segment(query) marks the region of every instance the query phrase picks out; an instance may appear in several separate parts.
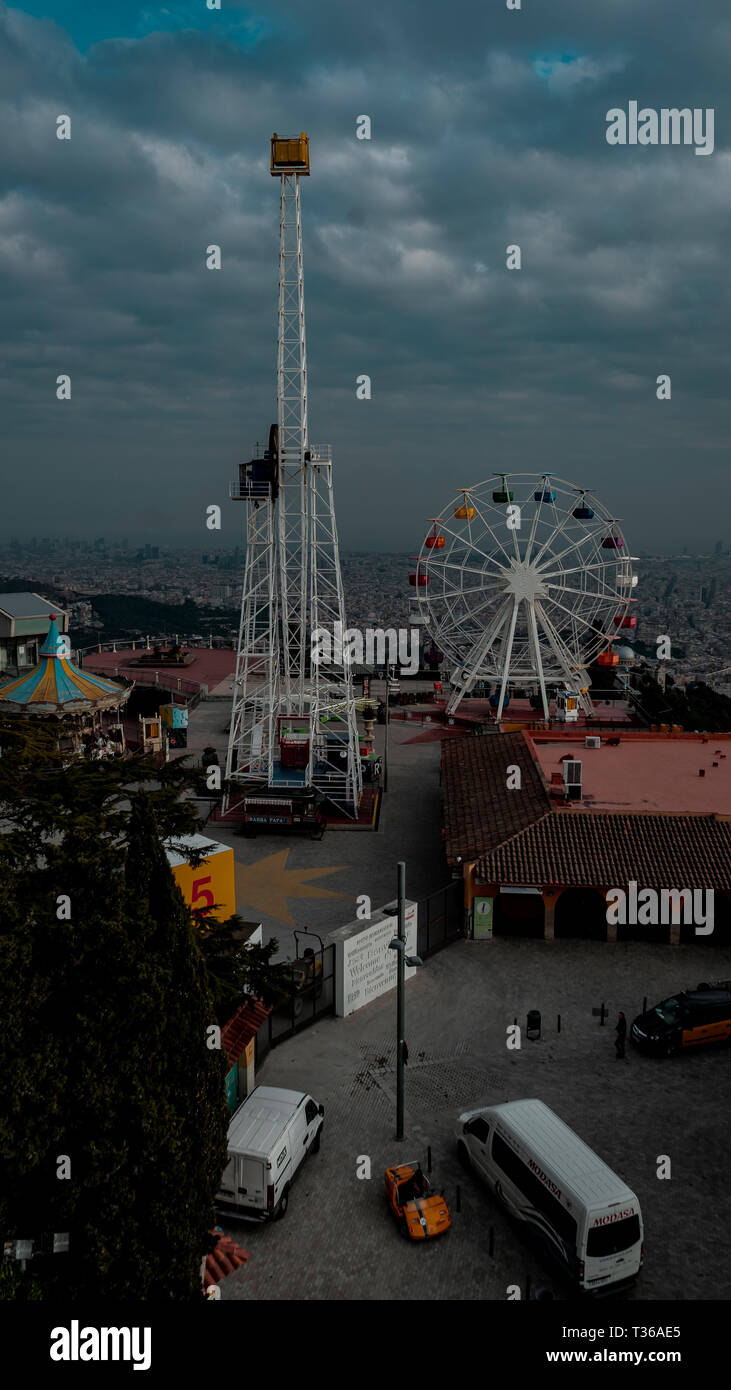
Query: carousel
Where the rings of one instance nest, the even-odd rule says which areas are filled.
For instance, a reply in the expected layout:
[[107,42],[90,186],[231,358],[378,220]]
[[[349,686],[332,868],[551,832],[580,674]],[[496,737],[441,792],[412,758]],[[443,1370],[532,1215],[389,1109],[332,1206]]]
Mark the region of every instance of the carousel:
[[123,754],[125,750],[124,731],[119,714],[134,686],[122,686],[110,680],[85,672],[71,661],[67,638],[59,633],[54,613],[52,613],[48,633],[39,654],[39,662],[31,671],[0,686],[0,715],[60,720],[58,744],[60,750],[71,755],[99,758]]

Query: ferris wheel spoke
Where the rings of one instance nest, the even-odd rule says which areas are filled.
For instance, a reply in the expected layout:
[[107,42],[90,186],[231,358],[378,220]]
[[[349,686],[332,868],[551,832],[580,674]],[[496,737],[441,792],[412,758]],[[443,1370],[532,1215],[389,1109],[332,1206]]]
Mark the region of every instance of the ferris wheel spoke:
[[540,648],[540,644],[536,622],[535,602],[529,604],[530,633],[532,640],[534,657],[539,683],[545,720],[549,720],[549,706],[547,697],[543,665]]
[[621,599],[610,590],[606,589],[599,590],[579,589],[557,583],[544,583],[544,587],[548,590],[556,589],[565,594],[574,594],[586,598],[594,600],[606,600],[618,598],[618,602],[622,602],[626,603],[629,601]]
[[[589,544],[593,545],[593,552],[596,556],[599,551],[599,533],[586,533],[586,535],[576,538],[563,550],[551,555],[545,563],[559,563],[567,555],[576,555],[577,559],[581,559],[580,552],[582,546]],[[604,564],[611,562],[604,560],[600,557],[595,563]],[[586,569],[588,561],[580,567]],[[539,565],[539,572],[545,572]]]
[[598,640],[608,640],[603,633],[598,632],[587,619],[584,618],[573,609],[568,608],[560,603],[556,598],[551,597],[550,602],[556,607],[569,616],[573,622],[579,622],[589,629]]
[[467,578],[474,586],[469,592],[478,592],[485,584],[496,585],[505,583],[506,576],[502,574],[487,574],[483,571],[468,569],[461,569],[455,566],[448,571],[438,571],[436,575],[429,574],[429,584],[433,583],[434,578],[440,578],[445,590],[457,592],[463,591],[464,587],[463,579]]
[[546,551],[553,543],[558,536],[562,534],[569,519],[573,519],[573,513],[568,507],[562,518],[554,528],[552,532],[544,542],[541,548],[533,558],[533,563],[538,565],[541,558]]
[[[601,559],[592,563],[588,563],[565,568],[561,567],[554,571],[540,570],[541,581],[544,581],[549,578],[557,576],[592,572],[596,570],[601,571],[605,571],[614,562],[610,559],[607,560]],[[551,556],[552,560],[558,560],[560,556]]]
[[[461,563],[455,559],[444,559],[434,562],[424,561],[425,572],[432,573],[444,573],[453,571],[459,574],[467,573],[482,576],[485,572],[485,566]],[[484,558],[496,566],[499,574],[504,575],[510,572],[492,555],[485,554]]]
[[536,601],[536,612],[549,644],[568,685],[577,677],[582,678],[586,676],[584,668],[575,658],[552,623],[539,601]]
[[479,500],[472,496],[470,505],[474,506],[475,510],[483,525],[487,530],[500,550],[504,554],[509,566],[511,563],[511,556],[503,544],[498,538],[492,528],[482,511],[479,505]]
[[498,706],[496,716],[497,722],[501,718],[507,686],[513,645],[517,620],[519,604],[518,600],[514,596],[509,630],[501,659],[503,668]]
[[480,668],[507,620],[510,604],[507,598],[501,606],[492,623],[473,647],[467,661],[463,664],[458,680],[454,682],[453,689],[447,708],[447,714],[454,714],[465,694],[472,689]]
[[[531,528],[525,552],[524,559],[526,563],[530,560],[532,548],[540,514],[540,507],[544,505],[542,501],[535,506],[532,521]],[[543,494],[546,488],[548,475],[544,473],[541,485],[541,494]]]

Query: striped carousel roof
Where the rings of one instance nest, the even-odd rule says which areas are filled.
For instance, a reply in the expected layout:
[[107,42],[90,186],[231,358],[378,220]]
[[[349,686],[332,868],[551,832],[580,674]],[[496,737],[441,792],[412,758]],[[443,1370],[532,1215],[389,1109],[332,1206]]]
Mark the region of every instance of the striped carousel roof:
[[52,614],[48,633],[40,652],[40,660],[32,670],[0,687],[0,710],[45,714],[51,713],[58,714],[84,712],[94,709],[119,706],[128,698],[131,688],[122,686],[115,682],[83,671],[71,661],[67,654],[69,640],[59,634],[54,614]]

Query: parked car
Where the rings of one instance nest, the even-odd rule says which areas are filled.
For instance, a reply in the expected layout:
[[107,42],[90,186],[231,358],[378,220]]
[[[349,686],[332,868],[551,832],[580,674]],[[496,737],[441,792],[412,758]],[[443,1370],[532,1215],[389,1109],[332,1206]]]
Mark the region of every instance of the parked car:
[[309,1153],[319,1151],[325,1109],[307,1094],[274,1087],[256,1086],[231,1117],[228,1134],[228,1159],[216,1200],[217,1208],[247,1220],[262,1221],[281,1217],[286,1213],[291,1185],[302,1163]]
[[670,1056],[686,1048],[731,1040],[731,991],[727,988],[703,986],[691,991],[682,991],[635,1018],[630,1029],[631,1042],[639,1049],[662,1056]]
[[416,1162],[397,1165],[386,1170],[385,1175],[386,1197],[393,1215],[400,1224],[402,1234],[413,1240],[430,1239],[447,1231],[451,1225],[451,1218],[444,1195],[440,1190],[433,1188],[428,1177],[422,1170],[420,1164]]

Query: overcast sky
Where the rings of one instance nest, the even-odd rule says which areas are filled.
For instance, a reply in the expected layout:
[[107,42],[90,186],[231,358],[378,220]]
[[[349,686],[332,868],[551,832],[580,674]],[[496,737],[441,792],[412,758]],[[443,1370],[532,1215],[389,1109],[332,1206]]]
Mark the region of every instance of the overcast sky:
[[[313,174],[302,189],[311,440],[332,445],[340,542],[351,548],[416,551],[426,518],[440,512],[456,490],[500,470],[551,471],[593,489],[623,524],[633,550],[710,549],[719,536],[729,541],[729,298],[731,9],[717,0],[529,0],[516,12],[500,0],[315,0],[206,8],[205,0],[139,5],[133,0],[27,0],[21,8],[0,2],[0,332],[4,534],[119,535],[212,548],[204,507],[223,505],[222,546],[241,540],[244,507],[225,501],[235,467],[276,416],[275,389],[278,187],[267,171],[270,134],[309,131]],[[691,146],[608,146],[606,112],[634,100],[642,107],[709,107],[715,110],[715,151],[701,158]],[[222,246],[222,271],[206,270],[205,247]],[[356,376],[372,377],[372,400],[356,400]],[[56,400],[58,374],[71,375],[72,400]],[[523,268],[506,269],[507,245],[521,245]],[[671,375],[672,400],[657,400],[656,377]],[[357,115],[372,120],[372,140],[355,139]],[[71,116],[71,140],[56,139],[56,117]]]

